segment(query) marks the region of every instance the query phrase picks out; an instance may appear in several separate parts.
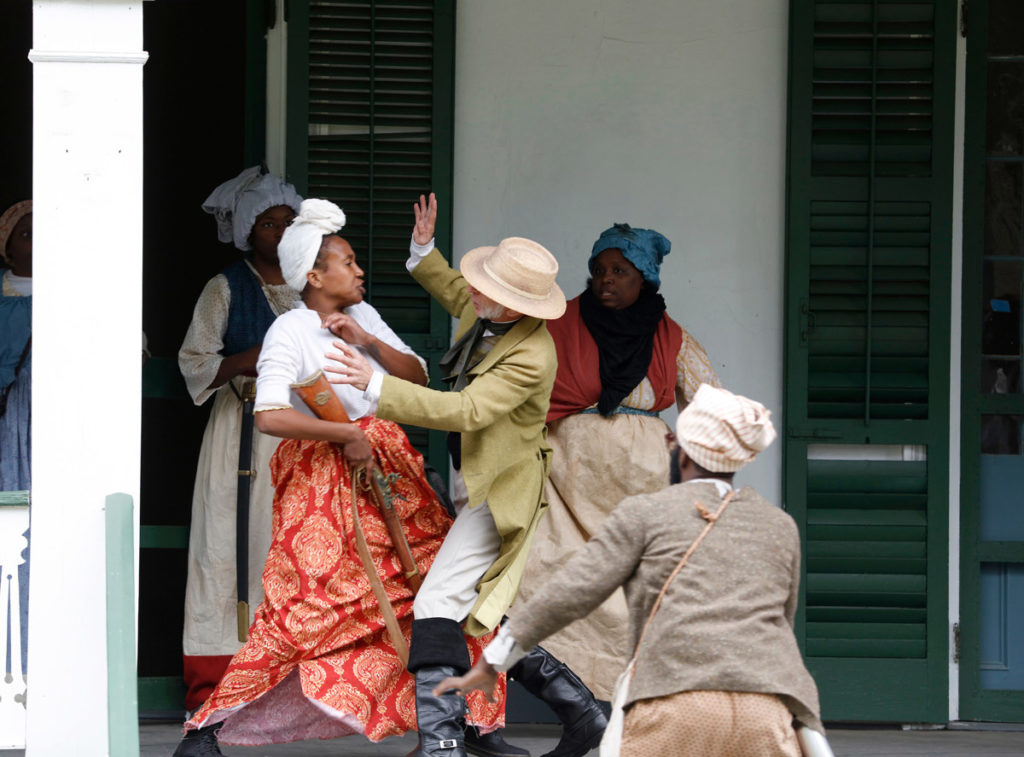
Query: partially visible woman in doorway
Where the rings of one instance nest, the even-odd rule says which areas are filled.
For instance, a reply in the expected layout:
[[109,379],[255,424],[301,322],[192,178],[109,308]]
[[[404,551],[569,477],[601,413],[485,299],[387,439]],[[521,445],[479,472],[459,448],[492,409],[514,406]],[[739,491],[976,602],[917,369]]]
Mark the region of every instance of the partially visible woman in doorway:
[[[18,491],[31,489],[31,320],[32,298],[32,201],[26,200],[12,205],[0,215],[0,331],[0,491]],[[25,562],[18,569],[21,633],[21,650],[11,650],[12,656],[20,653],[22,674],[27,671],[28,549],[24,553]],[[26,547],[29,534],[25,531]],[[18,668],[12,658],[12,667]]]
[[254,394],[257,359],[263,339],[274,318],[292,308],[299,296],[284,280],[277,256],[278,242],[300,207],[301,199],[292,186],[255,166],[217,187],[202,206],[216,218],[220,242],[231,242],[243,255],[209,281],[201,293],[177,359],[193,402],[200,406],[213,397],[213,406],[202,442],[193,493],[183,639],[186,709],[196,710],[207,698],[241,644],[238,638],[235,541],[239,469],[247,467],[256,472],[250,485],[248,558],[245,567],[249,606],[255,608],[262,598],[261,571],[270,544],[272,493],[268,464],[279,440],[253,431],[250,460],[240,462],[239,453],[243,422],[243,399]]
[[0,250],[2,270],[0,301],[0,390],[2,394],[0,409],[0,491],[29,490],[31,482],[30,457],[32,259],[32,201],[26,200],[13,205],[0,216]]

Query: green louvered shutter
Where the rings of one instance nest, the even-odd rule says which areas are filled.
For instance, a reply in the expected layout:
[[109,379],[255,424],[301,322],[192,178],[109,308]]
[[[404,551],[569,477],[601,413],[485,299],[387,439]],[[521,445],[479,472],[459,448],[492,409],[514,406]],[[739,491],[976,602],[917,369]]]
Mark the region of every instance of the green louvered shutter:
[[[412,205],[419,194],[435,191],[440,205],[436,244],[449,255],[451,248],[452,149],[454,37],[454,0],[314,0],[289,5],[288,120],[288,177],[310,197],[325,197],[341,205],[348,217],[344,232],[366,273],[368,301],[409,345],[430,362],[432,381],[437,382],[436,360],[448,347],[450,318],[409,275],[405,268],[413,220]],[[443,434],[407,427],[412,442],[442,471],[448,470]]]
[[824,717],[834,720],[943,721],[947,719],[947,570],[950,243],[953,85],[957,7],[952,0],[921,2],[795,2],[791,3],[791,43],[787,230],[785,503],[804,533],[805,575],[797,635],[821,691]]

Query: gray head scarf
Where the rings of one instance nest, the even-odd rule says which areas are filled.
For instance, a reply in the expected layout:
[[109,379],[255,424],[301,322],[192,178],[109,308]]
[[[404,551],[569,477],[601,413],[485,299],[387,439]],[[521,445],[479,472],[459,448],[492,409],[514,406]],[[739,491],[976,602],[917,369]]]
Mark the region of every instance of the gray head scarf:
[[272,206],[287,205],[298,214],[302,199],[291,185],[274,175],[266,172],[258,165],[245,170],[236,177],[218,186],[202,204],[203,210],[214,215],[217,222],[219,240],[223,242],[233,242],[237,249],[244,251],[251,249],[248,239],[257,217]]

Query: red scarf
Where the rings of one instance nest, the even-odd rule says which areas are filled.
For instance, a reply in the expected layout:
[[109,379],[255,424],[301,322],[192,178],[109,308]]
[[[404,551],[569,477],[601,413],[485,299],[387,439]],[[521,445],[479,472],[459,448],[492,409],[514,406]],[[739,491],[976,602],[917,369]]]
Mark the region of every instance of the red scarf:
[[[560,319],[547,321],[547,327],[554,340],[558,359],[558,367],[547,417],[547,422],[575,413],[596,403],[601,393],[598,350],[594,340],[579,314],[579,296],[568,301],[566,311]],[[682,328],[666,314],[662,318],[655,333],[652,359],[647,375],[656,396],[654,410],[659,411],[673,404],[676,381],[676,359],[682,343]]]

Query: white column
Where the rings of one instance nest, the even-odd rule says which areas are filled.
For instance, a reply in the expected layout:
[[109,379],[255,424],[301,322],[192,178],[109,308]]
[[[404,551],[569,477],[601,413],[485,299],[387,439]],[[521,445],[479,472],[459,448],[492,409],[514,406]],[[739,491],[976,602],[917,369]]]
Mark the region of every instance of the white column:
[[34,292],[33,323],[33,469],[28,684],[27,754],[31,757],[60,754],[103,755],[108,754],[105,634],[104,497],[117,491],[131,494],[138,509],[141,413],[142,165],[143,3],[139,0],[35,0],[33,22],[34,103],[33,108]]
[[267,30],[266,142],[265,158],[269,171],[284,178],[286,169],[287,100],[287,44],[288,40],[287,23],[284,18],[284,3],[275,3],[276,13],[274,28]]

